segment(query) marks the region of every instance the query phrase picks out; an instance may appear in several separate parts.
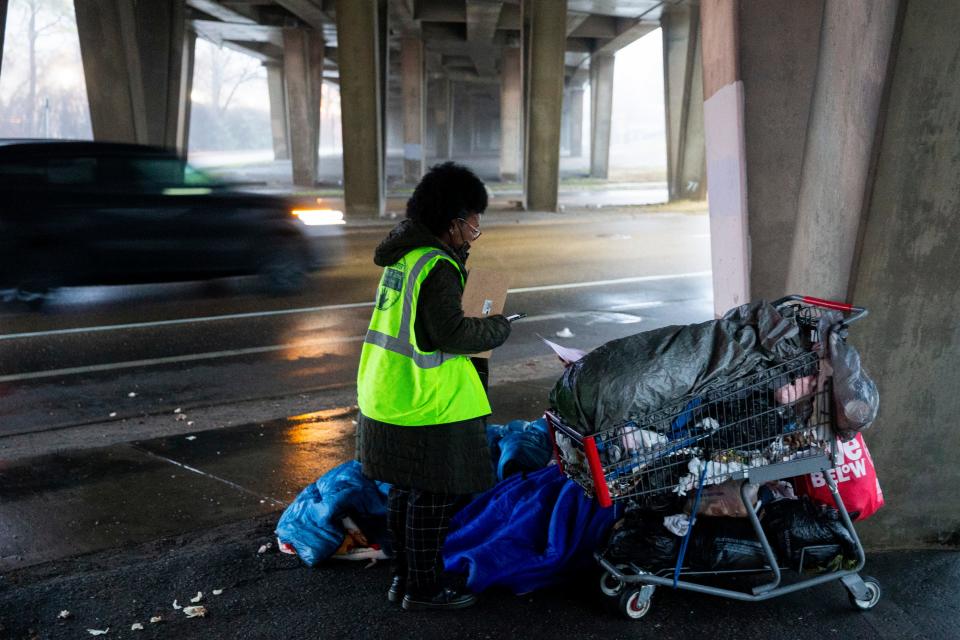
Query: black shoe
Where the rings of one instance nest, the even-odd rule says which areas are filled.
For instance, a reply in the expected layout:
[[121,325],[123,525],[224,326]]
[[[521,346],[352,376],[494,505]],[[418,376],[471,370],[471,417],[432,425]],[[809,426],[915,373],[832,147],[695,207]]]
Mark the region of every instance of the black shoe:
[[387,594],[388,601],[393,602],[397,602],[403,599],[405,588],[405,577],[396,574],[392,579],[391,585]]
[[469,593],[457,591],[447,588],[431,596],[423,596],[407,594],[402,600],[402,608],[406,610],[451,610],[469,607],[477,602],[477,597]]

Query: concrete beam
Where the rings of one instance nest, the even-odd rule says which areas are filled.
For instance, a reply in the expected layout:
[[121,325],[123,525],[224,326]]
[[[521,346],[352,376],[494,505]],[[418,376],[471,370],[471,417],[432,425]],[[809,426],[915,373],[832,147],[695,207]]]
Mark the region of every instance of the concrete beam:
[[324,25],[330,22],[329,18],[325,13],[321,2],[317,2],[313,0],[275,0],[275,2],[304,22],[309,26],[320,31],[322,34]]
[[378,0],[336,0],[336,13],[341,81],[341,99],[345,202],[348,215],[378,216],[382,211],[384,186],[382,161],[383,149],[381,132],[383,128],[381,94],[380,9]]
[[95,140],[136,142],[176,149],[178,145],[178,125],[180,119],[183,46],[186,23],[186,8],[183,0],[161,3],[124,0],[105,0],[95,3],[75,0],[75,10],[94,135]]
[[500,91],[500,132],[501,136],[500,151],[500,176],[503,181],[516,181],[520,179],[522,160],[523,119],[522,104],[522,56],[519,48],[510,48],[503,51]]
[[660,27],[659,22],[636,20],[617,18],[615,31],[617,35],[599,45],[593,52],[596,55],[613,54],[654,30]]
[[415,36],[406,36],[401,41],[401,72],[403,117],[404,181],[411,184],[417,183],[424,173],[425,156],[423,138],[425,127],[425,104],[424,49],[422,40]]
[[597,38],[611,39],[620,35],[620,30],[622,26],[617,18],[610,16],[592,15],[588,15],[577,27],[568,33],[568,37]]
[[609,176],[609,161],[613,98],[613,85],[615,65],[615,56],[607,55],[592,55],[590,63],[590,77],[592,106],[591,113],[591,154],[590,173],[591,177],[607,180]]
[[566,33],[568,37],[581,25],[590,17],[590,13],[572,12],[568,12],[567,16]]
[[416,0],[414,7],[414,19],[419,21],[434,22],[440,22],[463,23],[467,21],[467,12],[465,0]]
[[519,31],[521,26],[521,9],[519,4],[514,4],[504,3],[501,9],[500,15],[497,26],[497,30]]
[[265,63],[281,63],[283,55],[283,48],[269,43],[225,40],[214,44],[243,53],[252,57]]
[[290,159],[288,110],[286,96],[286,90],[284,78],[284,69],[282,64],[270,63],[265,65],[267,73],[268,94],[270,103],[270,110],[272,142],[275,160],[286,160]]
[[472,43],[485,45],[491,42],[496,31],[503,2],[496,0],[467,0],[466,9],[467,40]]
[[555,211],[557,207],[559,172],[559,152],[564,74],[564,55],[566,40],[566,5],[552,0],[530,0],[529,5],[531,10],[530,21],[529,106],[528,139],[525,176],[526,206],[527,210]]
[[283,47],[283,41],[282,28],[271,26],[252,24],[235,24],[223,22],[206,20],[193,20],[190,24],[200,37],[219,44],[229,41],[235,41],[269,43],[277,47]]
[[214,0],[187,0],[187,5],[221,21],[230,23],[243,24],[256,24],[255,20],[236,11]]
[[293,173],[293,184],[300,186],[313,187],[317,181],[321,97],[324,45],[321,34],[313,29],[287,28],[283,30],[284,52],[284,80],[286,88],[286,101],[290,131],[297,133],[289,139]]

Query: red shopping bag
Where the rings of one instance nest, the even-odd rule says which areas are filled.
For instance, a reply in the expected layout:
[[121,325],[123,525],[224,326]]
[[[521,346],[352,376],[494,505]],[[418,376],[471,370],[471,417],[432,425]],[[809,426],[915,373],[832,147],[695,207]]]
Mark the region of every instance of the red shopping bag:
[[[864,520],[873,514],[885,503],[873,462],[862,436],[859,432],[854,439],[844,442],[838,438],[839,462],[836,467],[826,472],[835,481],[840,495],[846,508],[854,520]],[[831,506],[835,504],[823,473],[817,472],[796,479],[796,492],[807,495],[813,500]]]

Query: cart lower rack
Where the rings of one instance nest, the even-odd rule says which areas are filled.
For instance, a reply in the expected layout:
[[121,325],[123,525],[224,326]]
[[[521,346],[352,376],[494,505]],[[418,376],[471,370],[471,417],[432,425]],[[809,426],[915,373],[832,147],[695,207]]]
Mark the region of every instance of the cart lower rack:
[[[762,601],[835,580],[843,583],[855,608],[868,611],[880,601],[880,582],[858,575],[865,563],[864,550],[830,473],[823,473],[842,523],[853,539],[856,565],[782,584],[783,571],[748,494],[749,486],[833,469],[837,453],[831,379],[820,367],[820,354],[811,346],[810,351],[787,361],[770,366],[697,395],[683,398],[659,411],[589,435],[580,433],[550,411],[546,415],[554,441],[555,456],[563,472],[606,508],[618,502],[634,507],[663,495],[693,496],[690,530],[694,527],[702,487],[731,481],[739,482],[741,503],[763,552],[765,568],[752,573],[769,573],[770,580],[744,591],[691,581],[695,576],[740,573],[745,571],[692,571],[683,565],[686,539],[673,570],[649,571],[642,558],[631,558],[629,562],[614,562],[603,552],[594,555],[604,571],[600,587],[605,595],[619,598],[620,609],[628,618],[637,619],[648,613],[655,586],[669,587],[746,601]],[[775,304],[793,313],[811,345],[829,337],[817,335],[817,323],[824,308],[845,312],[846,318],[828,330],[845,332],[847,325],[865,315],[866,310],[841,303],[791,295]],[[798,574],[803,574],[803,550]]]

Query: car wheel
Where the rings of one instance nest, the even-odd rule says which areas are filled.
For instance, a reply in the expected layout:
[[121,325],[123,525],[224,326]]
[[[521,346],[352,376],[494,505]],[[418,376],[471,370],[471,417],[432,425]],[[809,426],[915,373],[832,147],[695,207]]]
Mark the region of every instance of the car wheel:
[[296,293],[302,290],[306,284],[309,268],[308,261],[303,251],[297,246],[290,244],[280,244],[264,257],[259,270],[259,274],[264,287],[269,294],[276,295],[287,295]]

